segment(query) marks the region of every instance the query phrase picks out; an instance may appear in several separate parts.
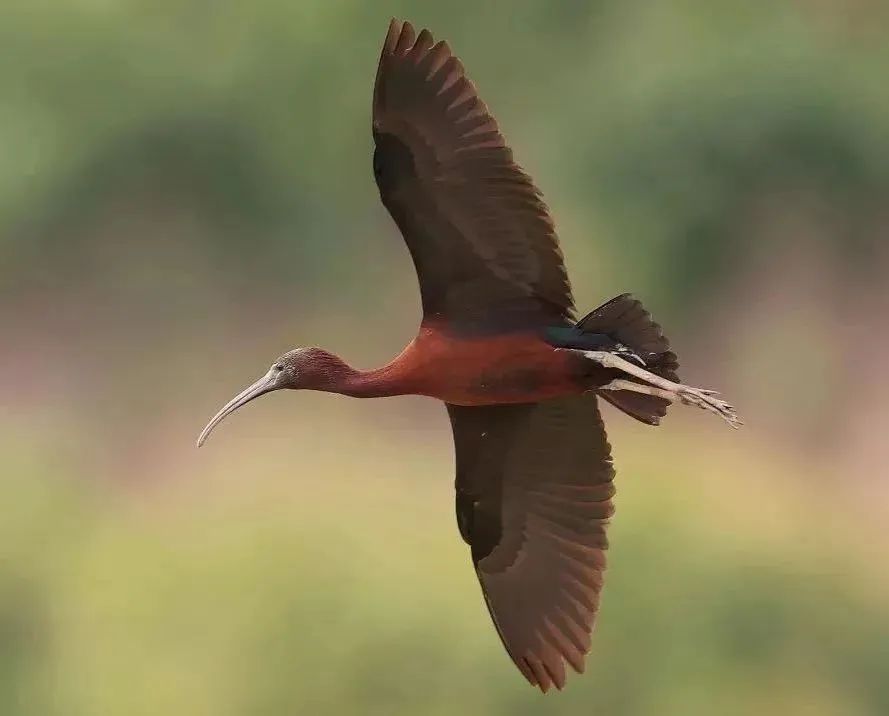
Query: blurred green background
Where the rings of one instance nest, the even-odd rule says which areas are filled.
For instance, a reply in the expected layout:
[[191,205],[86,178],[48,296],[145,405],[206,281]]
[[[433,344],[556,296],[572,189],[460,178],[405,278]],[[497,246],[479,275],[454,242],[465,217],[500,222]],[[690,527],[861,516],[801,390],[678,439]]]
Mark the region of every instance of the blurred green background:
[[[877,0],[788,0],[770,3],[527,0],[500,2],[4,0],[0,10],[0,501],[0,712],[3,716],[375,714],[838,714],[889,714],[889,456],[886,366],[889,302],[889,6]],[[690,382],[722,388],[749,423],[739,434],[692,410],[677,410],[655,431],[605,408],[618,471],[618,499],[603,606],[586,675],[546,698],[528,687],[502,652],[453,521],[451,433],[442,407],[419,397],[365,402],[311,393],[267,397],[225,423],[201,452],[192,443],[207,417],[281,353],[294,345],[323,345],[363,368],[388,360],[411,338],[420,315],[416,281],[407,251],[379,201],[371,170],[370,98],[378,53],[390,15],[407,18],[451,42],[555,212],[581,310],[631,289],[667,328]]]

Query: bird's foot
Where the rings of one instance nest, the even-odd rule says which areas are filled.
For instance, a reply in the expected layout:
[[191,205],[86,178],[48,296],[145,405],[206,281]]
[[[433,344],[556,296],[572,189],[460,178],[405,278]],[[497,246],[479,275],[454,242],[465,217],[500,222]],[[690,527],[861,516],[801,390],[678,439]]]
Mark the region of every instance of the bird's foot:
[[716,391],[696,388],[678,383],[675,391],[677,398],[682,403],[700,408],[716,414],[724,420],[733,428],[738,429],[743,423],[733,406],[717,397],[720,394]]
[[584,351],[583,355],[607,368],[614,368],[645,383],[641,384],[621,378],[612,381],[599,390],[627,390],[660,397],[670,401],[695,406],[717,415],[727,422],[732,428],[739,428],[743,423],[732,405],[720,399],[716,391],[696,388],[672,381],[651,372],[613,353],[594,351]]

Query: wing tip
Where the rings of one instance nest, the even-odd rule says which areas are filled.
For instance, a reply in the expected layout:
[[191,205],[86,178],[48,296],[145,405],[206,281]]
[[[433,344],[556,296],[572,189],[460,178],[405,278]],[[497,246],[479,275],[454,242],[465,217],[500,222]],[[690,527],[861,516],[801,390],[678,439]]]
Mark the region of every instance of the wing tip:
[[401,56],[413,51],[416,55],[423,55],[434,52],[441,63],[454,55],[447,40],[436,41],[431,31],[426,28],[422,28],[418,31],[411,22],[391,17],[382,50],[382,57]]
[[383,47],[383,55],[387,55],[391,54],[395,47],[402,30],[402,23],[397,17],[391,17]]
[[425,42],[427,38],[431,39],[431,34],[427,29],[422,29],[417,33],[413,24],[409,21],[392,16],[390,20],[383,48],[383,56],[399,55],[404,54],[414,47],[421,37]]
[[559,692],[565,687],[566,681],[565,663],[561,655],[553,652],[539,656],[535,653],[529,652],[515,661],[518,667],[532,686],[539,688],[542,693],[546,695],[553,686]]
[[394,48],[393,53],[397,55],[405,54],[414,44],[416,39],[416,35],[412,23],[405,21],[401,24],[400,33],[397,38],[397,42]]

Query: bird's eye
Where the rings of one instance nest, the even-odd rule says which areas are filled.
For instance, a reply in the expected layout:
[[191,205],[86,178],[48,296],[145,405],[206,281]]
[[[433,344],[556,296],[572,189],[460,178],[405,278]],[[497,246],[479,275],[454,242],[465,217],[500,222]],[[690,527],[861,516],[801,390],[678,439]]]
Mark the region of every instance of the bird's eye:
[[276,372],[280,372],[283,371],[283,366],[280,364],[275,364],[273,367],[273,368]]

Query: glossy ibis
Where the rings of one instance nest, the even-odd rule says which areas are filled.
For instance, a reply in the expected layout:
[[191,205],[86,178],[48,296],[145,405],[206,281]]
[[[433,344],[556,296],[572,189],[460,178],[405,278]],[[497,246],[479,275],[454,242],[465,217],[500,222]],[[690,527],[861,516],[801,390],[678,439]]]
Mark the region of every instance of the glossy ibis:
[[657,426],[671,401],[697,406],[723,417],[732,427],[741,424],[732,408],[711,392],[682,384],[677,377],[678,361],[662,331],[638,301],[624,293],[575,322],[572,294],[551,217],[531,179],[517,165],[496,122],[446,42],[435,42],[429,32],[392,20],[382,51],[372,98],[373,170],[382,200],[404,237],[418,274],[424,316],[415,339],[388,365],[363,373],[321,348],[296,348],[278,358],[266,374],[223,407],[200,434],[199,446],[223,418],[260,395],[279,389],[310,389],[361,397],[419,394],[444,401],[450,417],[456,450],[456,516],[461,536],[468,543],[487,607],[506,650],[524,676],[544,691],[565,685],[565,663],[582,672],[603,580],[606,523],[612,513],[614,468],[596,398],[601,397],[641,422]]

